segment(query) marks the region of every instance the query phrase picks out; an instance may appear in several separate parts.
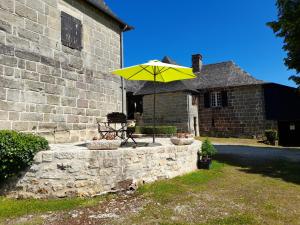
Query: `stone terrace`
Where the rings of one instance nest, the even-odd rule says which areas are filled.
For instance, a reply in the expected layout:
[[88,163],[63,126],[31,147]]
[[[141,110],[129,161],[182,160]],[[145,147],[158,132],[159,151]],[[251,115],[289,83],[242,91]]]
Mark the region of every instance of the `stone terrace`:
[[[81,144],[67,144],[51,145],[51,150],[40,152],[35,156],[35,161],[31,167],[18,182],[16,186],[17,190],[10,193],[12,196],[23,197],[45,198],[54,197],[89,196],[125,189],[127,189],[131,186],[154,181],[160,179],[170,178],[190,172],[197,169],[197,153],[202,143],[196,140],[192,145],[182,146],[176,146],[172,144],[169,139],[158,138],[158,142],[163,146],[154,147],[120,148],[117,150],[111,150],[101,151],[89,150]],[[150,138],[138,140],[147,143],[151,143]]]

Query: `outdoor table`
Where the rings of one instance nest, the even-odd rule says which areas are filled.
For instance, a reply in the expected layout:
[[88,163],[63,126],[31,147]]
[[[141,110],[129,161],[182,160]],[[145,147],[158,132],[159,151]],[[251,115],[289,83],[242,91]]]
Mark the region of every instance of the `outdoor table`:
[[110,134],[115,134],[116,137],[118,137],[124,141],[122,141],[122,145],[123,145],[127,144],[129,139],[130,139],[136,144],[137,144],[133,137],[132,136],[134,132],[134,130],[132,129],[128,129],[127,122],[126,123],[122,122],[98,122],[98,131],[100,135],[101,138],[104,139]]

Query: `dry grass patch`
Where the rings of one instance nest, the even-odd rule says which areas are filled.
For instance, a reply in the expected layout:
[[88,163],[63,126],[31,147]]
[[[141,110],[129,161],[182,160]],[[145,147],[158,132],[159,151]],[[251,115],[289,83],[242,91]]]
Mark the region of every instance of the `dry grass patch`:
[[196,137],[197,140],[204,141],[205,139],[209,139],[212,143],[216,143],[234,145],[250,146],[265,147],[273,147],[275,148],[279,146],[274,146],[265,144],[256,139],[235,138],[228,138],[210,137]]

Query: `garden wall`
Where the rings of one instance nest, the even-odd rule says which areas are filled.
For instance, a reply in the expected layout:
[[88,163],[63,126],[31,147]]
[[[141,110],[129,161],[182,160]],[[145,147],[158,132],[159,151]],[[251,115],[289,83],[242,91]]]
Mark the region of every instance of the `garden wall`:
[[56,145],[52,146],[51,151],[46,151],[40,152],[36,155],[34,163],[31,167],[18,182],[16,186],[17,191],[10,192],[13,196],[20,197],[46,198],[51,197],[93,196],[99,194],[123,189],[127,189],[131,185],[150,182],[161,179],[170,178],[190,172],[197,169],[197,153],[202,143],[196,140],[192,145],[184,146],[177,146],[170,144],[158,147],[122,148],[118,150],[102,151],[97,151],[87,150],[84,146],[64,145]]

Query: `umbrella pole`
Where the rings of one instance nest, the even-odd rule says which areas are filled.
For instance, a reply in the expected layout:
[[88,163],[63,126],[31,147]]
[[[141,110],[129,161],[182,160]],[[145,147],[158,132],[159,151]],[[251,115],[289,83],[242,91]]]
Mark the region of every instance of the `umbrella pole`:
[[153,105],[153,143],[155,143],[155,139],[156,127],[156,114],[155,116],[156,110],[156,74],[154,74],[154,97],[153,102],[154,100]]

